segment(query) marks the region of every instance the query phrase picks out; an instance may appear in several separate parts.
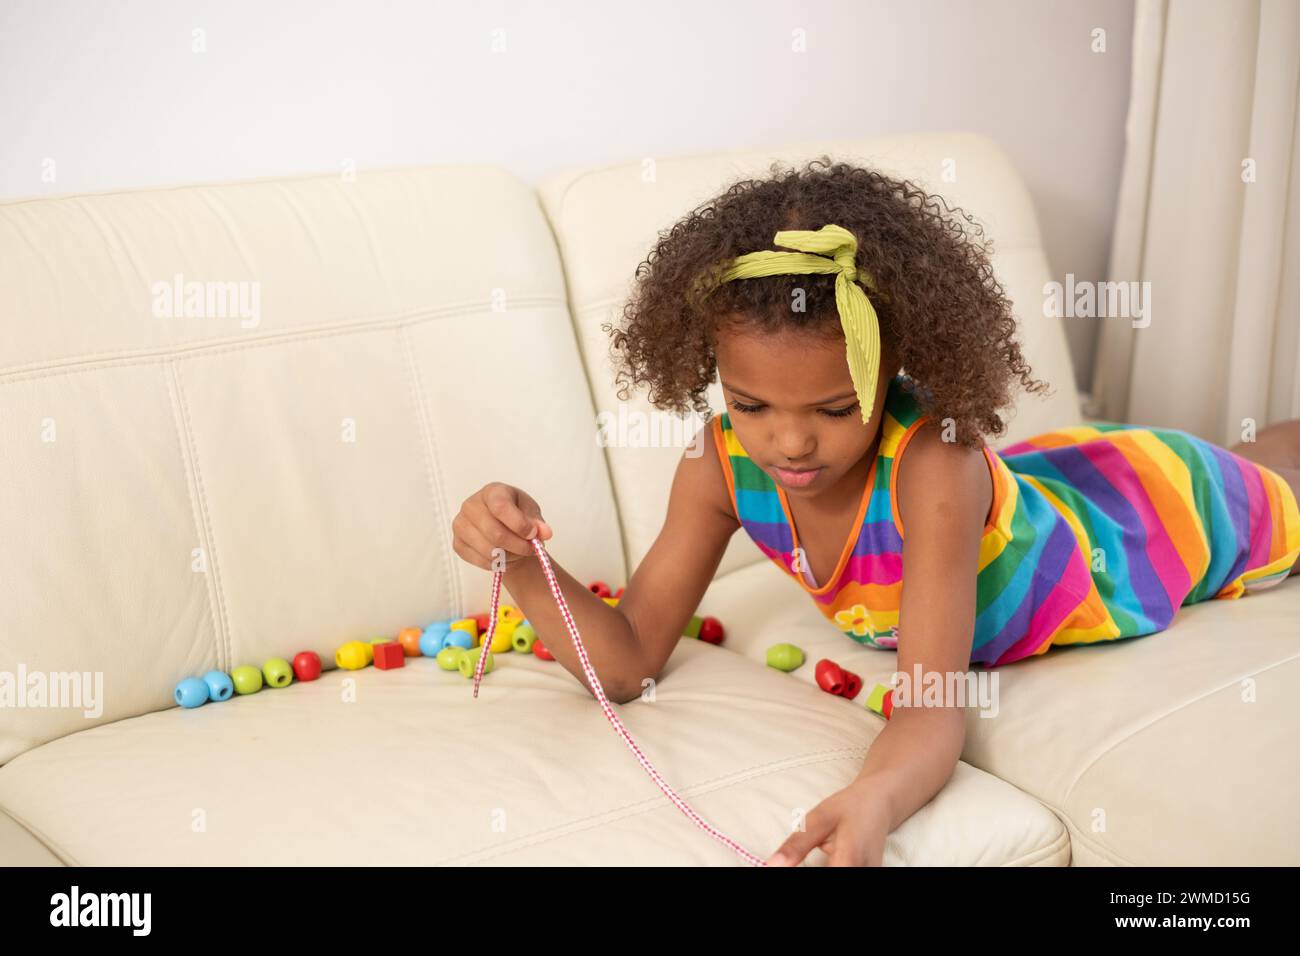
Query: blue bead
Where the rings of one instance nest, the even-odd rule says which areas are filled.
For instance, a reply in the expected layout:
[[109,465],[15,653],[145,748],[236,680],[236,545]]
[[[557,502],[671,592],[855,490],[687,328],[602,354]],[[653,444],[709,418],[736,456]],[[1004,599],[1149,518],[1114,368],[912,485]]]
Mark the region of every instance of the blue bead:
[[208,685],[202,680],[192,677],[181,680],[176,686],[174,693],[176,704],[186,708],[196,708],[207,702],[209,692]]
[[474,638],[469,635],[466,631],[458,629],[447,632],[443,639],[442,647],[456,646],[466,649],[472,649],[474,645]]
[[206,685],[209,699],[218,702],[230,699],[234,692],[233,682],[229,675],[219,670],[213,670],[204,675],[202,682]]
[[452,619],[445,619],[431,622],[424,628],[420,641],[420,649],[423,656],[435,657],[444,645],[444,637],[450,630]]

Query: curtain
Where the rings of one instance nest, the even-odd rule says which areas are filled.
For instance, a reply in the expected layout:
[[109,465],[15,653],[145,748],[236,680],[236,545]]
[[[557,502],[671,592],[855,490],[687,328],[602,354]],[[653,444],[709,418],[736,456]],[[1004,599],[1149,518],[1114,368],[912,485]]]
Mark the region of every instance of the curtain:
[[1126,150],[1109,264],[1109,281],[1149,291],[1146,315],[1101,318],[1089,415],[1108,420],[1181,429],[1226,446],[1242,440],[1244,429],[1300,416],[1300,15],[1298,0],[1138,0],[1135,10],[1130,107],[1126,123]]

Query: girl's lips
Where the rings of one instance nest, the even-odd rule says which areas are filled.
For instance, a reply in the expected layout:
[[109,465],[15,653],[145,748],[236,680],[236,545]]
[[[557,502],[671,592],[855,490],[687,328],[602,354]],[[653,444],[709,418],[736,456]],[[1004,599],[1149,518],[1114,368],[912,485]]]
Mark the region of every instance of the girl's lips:
[[790,471],[776,466],[775,470],[782,483],[790,487],[805,487],[809,485],[817,478],[821,471],[821,467],[809,470],[799,471]]

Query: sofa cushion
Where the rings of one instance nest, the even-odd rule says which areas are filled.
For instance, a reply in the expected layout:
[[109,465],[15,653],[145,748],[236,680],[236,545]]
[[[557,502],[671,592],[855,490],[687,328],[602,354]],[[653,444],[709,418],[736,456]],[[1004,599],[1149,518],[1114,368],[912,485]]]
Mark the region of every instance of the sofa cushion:
[[[189,710],[173,708],[85,730],[30,750],[0,769],[0,804],[68,864],[97,865],[469,865],[743,865],[741,858],[694,825],[661,793],[605,718],[593,697],[556,664],[507,652],[472,699],[471,682],[420,658],[395,671],[330,672],[313,682]],[[674,653],[653,697],[616,707],[627,728],[665,780],[711,824],[763,858],[776,850],[796,818],[854,778],[881,723],[875,714],[715,646],[686,639]],[[959,763],[947,787],[887,839],[884,863],[933,865],[1065,865],[1069,838],[1055,816],[1029,797],[984,772]],[[815,849],[808,862],[825,863],[825,854]]]
[[[1168,631],[1122,641],[1056,648],[1043,655],[986,672],[997,677],[996,711],[969,713],[962,762],[986,771],[1049,806],[1072,832],[1072,865],[1295,865],[1300,862],[1300,727],[1295,704],[1300,695],[1300,579],[1235,600],[1214,600],[1181,608]],[[897,665],[897,652],[863,648],[825,624],[812,631],[805,623],[815,612],[801,590],[764,564],[722,576],[707,591],[702,605],[722,620],[727,632],[724,646],[754,662],[763,662],[768,645],[788,640],[803,648],[809,662],[787,677],[812,684],[814,662],[827,656],[864,679],[860,707],[874,683],[888,683]]]
[[[682,157],[659,157],[611,166],[568,170],[545,178],[538,188],[562,255],[574,321],[599,415],[656,423],[652,436],[686,435],[684,441],[612,445],[607,452],[631,567],[638,564],[660,532],[675,466],[695,428],[683,428],[676,416],[652,409],[643,391],[631,391],[625,404],[617,398],[607,336],[601,323],[618,321],[638,266],[664,231],[696,205],[717,194],[737,179],[766,176],[773,160],[796,166],[827,152],[833,160],[857,161],[911,181],[977,217],[994,243],[993,269],[1014,304],[1024,351],[1035,375],[1054,387],[1048,397],[1021,394],[1000,446],[1058,427],[1077,424],[1082,416],[1062,320],[1043,315],[1043,286],[1051,278],[1029,192],[1007,155],[989,137],[968,133],[934,133],[807,142],[778,147]],[[746,541],[733,540],[719,569],[720,575],[763,559]],[[720,385],[713,383],[709,395],[712,409],[724,408]]]
[[[484,167],[447,166],[230,184],[159,189],[0,203],[0,446],[5,449],[0,471],[0,673],[85,674],[102,681],[102,706],[16,709],[0,725],[0,763],[44,741],[95,725],[174,706],[171,691],[178,679],[312,649],[330,661],[340,643],[487,608],[490,577],[453,554],[449,524],[465,497],[490,479],[520,484],[541,501],[557,533],[551,550],[573,574],[610,578],[624,575],[616,512],[603,457],[592,438],[594,414],[572,331],[555,245],[532,190],[505,172]],[[212,298],[168,297],[178,275],[181,282],[235,283],[246,309]]]

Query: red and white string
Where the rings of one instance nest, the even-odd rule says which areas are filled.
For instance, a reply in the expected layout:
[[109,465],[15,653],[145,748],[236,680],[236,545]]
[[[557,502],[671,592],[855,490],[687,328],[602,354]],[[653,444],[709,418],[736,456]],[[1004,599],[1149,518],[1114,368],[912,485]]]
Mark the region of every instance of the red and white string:
[[[613,709],[590,662],[571,613],[556,579],[543,545],[539,539],[534,538],[531,542],[565,622],[588,682],[605,715],[641,765],[668,798],[689,818],[716,840],[729,847],[750,864],[766,867],[766,862],[712,826],[697,813],[667,784],[632,738]],[[479,686],[498,620],[499,599],[503,572],[497,570],[493,577],[488,631],[484,639],[475,670],[473,696],[477,699]]]

